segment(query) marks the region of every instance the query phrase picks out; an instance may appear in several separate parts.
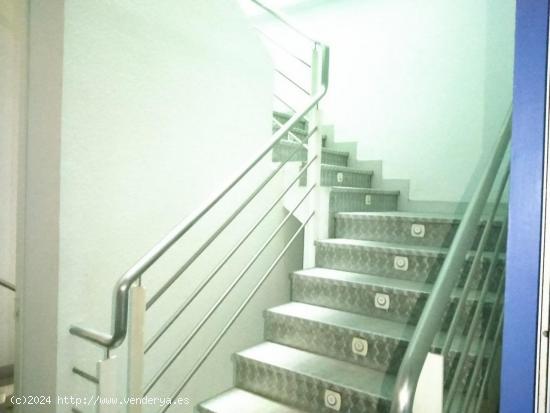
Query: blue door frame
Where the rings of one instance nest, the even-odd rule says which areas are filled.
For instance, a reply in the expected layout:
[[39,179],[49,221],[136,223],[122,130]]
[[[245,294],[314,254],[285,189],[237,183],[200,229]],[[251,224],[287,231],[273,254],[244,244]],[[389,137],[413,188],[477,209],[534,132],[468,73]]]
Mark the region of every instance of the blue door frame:
[[510,197],[510,221],[508,245],[503,354],[501,385],[501,413],[534,413],[537,346],[537,325],[543,179],[547,62],[548,20],[549,0],[517,0],[516,19],[516,40],[514,84],[514,104],[511,159],[512,159]]

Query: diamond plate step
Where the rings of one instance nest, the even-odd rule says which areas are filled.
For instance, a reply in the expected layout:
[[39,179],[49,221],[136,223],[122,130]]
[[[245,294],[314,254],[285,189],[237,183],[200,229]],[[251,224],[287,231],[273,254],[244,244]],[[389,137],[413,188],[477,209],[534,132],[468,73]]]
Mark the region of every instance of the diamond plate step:
[[[399,212],[341,212],[336,214],[335,233],[335,238],[341,238],[399,243],[409,245],[441,247],[449,247],[454,237],[462,216]],[[486,250],[493,250],[503,221],[498,221],[493,225],[487,245]],[[474,246],[477,246],[485,225],[484,220],[479,227]]]
[[[274,147],[272,154],[272,161],[277,162],[285,161],[298,149],[291,160],[298,161],[305,162],[307,159],[307,150],[299,144],[294,142],[286,141],[282,141]],[[337,166],[348,166],[349,152],[338,151],[326,148],[322,148],[322,163]]]
[[[321,186],[343,186],[363,188],[370,188],[371,186],[373,171],[333,165],[321,164]],[[305,186],[307,183],[307,176],[304,175],[300,181],[300,185]]]
[[343,412],[388,412],[395,379],[394,376],[356,365],[273,343],[263,343],[257,346],[239,353],[235,357],[237,386],[273,400],[313,413],[334,413],[335,410],[326,407],[324,400],[326,390],[339,393],[341,397],[341,406],[339,410]]
[[370,212],[375,211],[396,211],[398,206],[399,191],[391,191],[367,188],[356,188],[337,186],[331,188],[330,192],[329,207],[331,214],[339,212],[358,211]]
[[[295,302],[291,302],[265,311],[265,336],[266,340],[381,371],[397,374],[401,362],[414,331],[414,326],[347,312]],[[463,347],[463,337],[457,337],[446,361],[445,370],[449,378],[453,373],[460,351]],[[473,368],[480,344],[477,340],[473,345],[466,363],[467,368]],[[445,334],[439,334],[432,351],[439,353],[445,338]],[[367,341],[366,354],[357,351],[359,344],[354,342],[357,338]],[[352,351],[356,345],[356,351]]]
[[[344,239],[339,238],[316,241],[316,266],[320,267],[353,272],[373,274],[412,281],[433,283],[438,276],[448,250],[444,248],[406,245],[373,241]],[[483,255],[482,264],[474,276],[478,279],[487,272],[493,254],[489,252]],[[503,273],[504,263],[504,256],[500,256],[498,266],[491,286],[492,290],[496,288],[499,275]],[[473,254],[467,256],[461,277],[463,281],[471,265]]]
[[[377,276],[373,275],[318,268],[295,271],[292,275],[292,301],[344,311],[404,324],[412,325],[416,324],[432,289],[432,285],[423,283]],[[475,310],[475,306],[479,300],[479,291],[471,291],[465,305],[464,312],[465,316],[459,326],[459,331],[464,332]],[[455,310],[461,290],[456,289],[453,294],[447,309],[443,315],[443,331],[448,327]],[[480,328],[484,328],[495,300],[495,294],[491,292],[486,296]],[[386,306],[380,305],[384,298]]]
[[242,413],[305,413],[304,411],[289,407],[241,389],[235,388],[221,394],[205,402],[198,406],[198,412],[203,413],[233,413],[237,412]]
[[[273,117],[278,121],[284,124],[285,123],[290,119],[292,115],[288,113],[278,112],[279,111],[274,111],[273,113]],[[308,123],[306,119],[301,119],[294,125],[297,127],[303,130],[308,130]]]

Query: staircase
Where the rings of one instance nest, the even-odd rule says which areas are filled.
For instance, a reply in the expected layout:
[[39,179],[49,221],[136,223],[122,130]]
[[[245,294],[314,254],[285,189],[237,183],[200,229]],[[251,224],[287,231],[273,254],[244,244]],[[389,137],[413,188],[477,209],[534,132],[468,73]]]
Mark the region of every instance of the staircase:
[[[414,330],[459,225],[461,217],[429,213],[410,213],[396,210],[399,193],[371,188],[372,171],[348,168],[349,154],[324,147],[322,151],[322,166],[321,185],[330,187],[330,219],[334,221],[332,238],[315,241],[316,255],[315,266],[291,273],[291,302],[265,311],[264,342],[234,355],[235,373],[235,388],[201,404],[198,409],[202,413],[323,412],[389,412],[397,373]],[[467,331],[480,297],[479,288],[469,292],[463,311],[467,316],[460,320],[459,333],[446,360],[446,390],[451,386],[452,370],[456,368]],[[441,331],[434,342],[432,352],[440,353],[474,256],[469,254],[463,265],[461,281],[447,306]],[[491,311],[497,301],[496,292],[504,271],[504,258],[499,256],[496,270],[492,271],[489,292],[484,298],[479,333],[487,328]],[[488,274],[491,262],[490,255],[494,248],[503,222],[495,220],[479,268],[474,274],[476,286]],[[468,352],[459,392],[464,392],[481,346],[481,340],[475,340]],[[299,144],[284,141],[274,152],[273,159],[278,161],[280,154]],[[481,222],[473,247],[478,245],[484,226]],[[304,153],[295,160],[304,160]],[[483,356],[485,364],[489,354]]]
[[[494,378],[499,372],[504,288],[504,250],[507,227],[503,201],[509,173],[509,163],[505,155],[511,135],[511,112],[463,216],[398,211],[399,192],[373,188],[373,171],[355,168],[350,153],[326,146],[321,132],[322,122],[319,106],[329,87],[330,47],[308,36],[259,0],[250,0],[308,43],[312,57],[306,61],[289,50],[285,51],[305,69],[312,82],[308,89],[276,66],[275,71],[305,94],[303,101],[295,103],[275,92],[274,99],[291,110],[291,115],[278,110],[272,118],[274,133],[251,161],[242,167],[228,183],[215,191],[207,201],[179,223],[119,278],[112,290],[111,329],[107,332],[73,324],[68,331],[78,339],[101,346],[105,351],[93,375],[78,359],[71,372],[94,386],[98,397],[128,397],[141,400],[159,392],[174,400],[178,399],[288,251],[303,234],[305,268],[291,274],[291,302],[265,311],[264,342],[234,355],[234,388],[196,406],[199,412],[257,413],[284,412],[328,413],[338,411],[349,413],[496,413]],[[246,209],[281,171],[284,183],[271,204],[255,207],[263,213],[222,251],[216,250],[223,257],[180,302],[170,303],[165,321],[154,324],[154,331],[145,338],[145,315],[184,273]],[[184,244],[191,254],[170,276],[148,294],[142,282],[150,269],[199,222],[213,218],[208,213],[248,176],[255,174],[260,161],[276,166],[222,218],[213,222],[215,229],[198,245]],[[190,307],[275,207],[285,207],[288,213],[270,234],[262,234],[262,242],[245,266],[232,276],[230,285],[208,302],[206,312],[189,314]],[[233,290],[244,288],[246,293],[212,340],[201,341],[199,353],[183,354]],[[186,314],[193,323],[186,335],[145,374],[146,355],[168,330],[175,331],[175,322]],[[251,290],[240,282],[288,221],[295,218],[301,223],[293,235],[285,235],[285,247],[267,257],[271,264],[259,270]],[[167,387],[163,380],[169,371],[183,377]],[[193,366],[180,372],[177,361],[189,356]],[[127,357],[114,357],[112,351],[125,344]],[[154,407],[156,413],[176,411],[168,404]],[[123,409],[129,413],[143,413],[139,404]],[[438,361],[437,366],[423,369],[428,359]],[[436,377],[428,387],[425,375]]]

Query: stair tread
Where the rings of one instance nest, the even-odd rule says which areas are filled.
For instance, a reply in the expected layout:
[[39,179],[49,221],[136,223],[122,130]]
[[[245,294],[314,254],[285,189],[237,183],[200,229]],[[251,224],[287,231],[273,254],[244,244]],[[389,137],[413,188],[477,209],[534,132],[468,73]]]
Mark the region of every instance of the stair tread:
[[369,188],[348,187],[344,186],[331,186],[331,192],[349,192],[366,193],[371,194],[394,195],[399,195],[401,191],[397,190],[389,190]]
[[[415,330],[415,326],[403,323],[335,309],[296,302],[291,302],[267,310],[265,311],[278,314],[347,329],[363,333],[370,333],[376,335],[409,342]],[[461,336],[456,336],[453,342],[451,351],[460,351],[464,346],[465,337]],[[441,331],[436,337],[434,341],[436,348],[441,348],[447,335]],[[481,344],[481,340],[475,339],[470,349],[470,353],[475,355]]]
[[394,252],[397,252],[405,254],[422,254],[432,256],[439,256],[447,254],[448,249],[444,248],[423,246],[417,246],[405,244],[365,240],[361,240],[342,238],[331,238],[329,239],[320,240],[315,242],[316,244],[327,244],[365,248],[372,248]]
[[[448,253],[449,249],[447,248],[430,246],[418,245],[402,244],[390,242],[363,240],[343,238],[331,238],[315,241],[315,245],[329,244],[341,246],[348,246],[362,248],[377,249],[385,252],[405,254],[421,255],[435,257],[444,256]],[[495,253],[488,251],[483,253],[483,257],[492,257]],[[469,251],[466,256],[471,259],[474,255],[475,251]],[[504,259],[506,254],[500,253],[498,258]]]
[[[308,277],[321,278],[358,284],[363,284],[409,291],[428,294],[432,291],[434,285],[430,284],[396,278],[344,271],[315,267],[296,271],[295,270],[294,274]],[[496,297],[495,292],[488,292],[486,296],[486,302],[494,302]],[[469,292],[469,299],[477,299],[480,294],[480,290],[474,290]],[[459,297],[463,289],[457,288],[452,293],[453,298]]]
[[[322,152],[338,155],[347,156],[351,155],[350,154],[350,153],[346,151],[341,151],[329,148],[323,147]],[[300,146],[300,144],[296,142],[290,141],[280,141],[279,144],[287,146],[296,147]]]
[[342,166],[327,164],[322,164],[321,167],[326,170],[332,170],[340,172],[351,173],[369,175],[373,175],[374,172],[371,170],[360,169],[351,167]]
[[201,404],[200,407],[209,411],[218,413],[233,413],[237,411],[241,413],[304,413],[303,411],[282,404],[250,392],[240,389],[234,388],[219,395]]
[[266,342],[238,353],[238,356],[311,377],[339,386],[345,387],[360,392],[390,399],[395,381],[395,376],[327,357],[296,349],[275,343]]
[[[416,220],[420,220],[431,223],[460,223],[463,216],[460,214],[451,214],[437,213],[417,212],[395,211],[369,212],[365,212],[361,211],[355,212],[348,211],[346,212],[340,212],[335,215],[339,218],[356,218],[368,220],[370,219],[374,220],[383,217],[407,220],[415,221]],[[502,217],[496,217],[494,221],[495,224],[499,224],[503,221]],[[482,217],[480,224],[484,223],[487,219]]]
[[374,332],[380,335],[409,341],[414,331],[415,327],[401,323],[349,312],[318,306],[296,302],[291,302],[266,310],[270,312],[303,319],[313,321],[363,332]]

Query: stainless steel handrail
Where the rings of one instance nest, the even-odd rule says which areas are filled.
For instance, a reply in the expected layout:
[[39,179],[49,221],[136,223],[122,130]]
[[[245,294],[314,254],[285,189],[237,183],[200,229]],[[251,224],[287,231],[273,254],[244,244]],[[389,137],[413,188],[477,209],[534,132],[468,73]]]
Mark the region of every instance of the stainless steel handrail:
[[476,230],[488,198],[501,165],[510,140],[511,130],[511,108],[506,119],[504,127],[491,158],[454,237],[438,277],[423,310],[405,354],[396,379],[391,409],[391,413],[411,413],[414,400],[416,387],[426,358],[431,349],[435,336],[439,332],[443,320],[441,316],[445,311],[460,274],[460,270],[476,235]]
[[[326,94],[328,87],[329,59],[330,52],[328,47],[317,42],[315,47],[319,48],[321,65],[320,84],[318,91],[302,109],[293,114],[284,126],[274,133],[271,140],[261,150],[242,170],[209,200],[179,224],[159,242],[121,277],[114,286],[111,320],[111,333],[106,333],[78,326],[70,326],[70,333],[84,339],[110,349],[118,347],[124,340],[127,334],[128,318],[129,291],[132,284],[138,281],[145,272],[185,234],[256,166],[284,137],[292,128],[300,120],[315,107]],[[263,8],[269,10],[259,2],[252,0]],[[274,16],[279,16],[274,11]]]
[[[163,286],[159,288],[147,303],[146,306],[147,311],[169,288],[182,274],[206,249],[244,209],[259,193],[282,169],[302,148],[297,148],[287,159],[279,164],[262,182],[235,210],[217,229],[207,240],[203,242],[199,248],[193,254]],[[311,134],[307,134],[306,141],[311,137]]]
[[0,286],[5,288],[14,292],[16,291],[16,287],[15,284],[3,279],[0,279]]
[[309,68],[311,68],[311,64],[297,55],[281,44],[259,28],[255,27],[255,28],[262,36],[268,40],[273,44],[293,58],[301,63],[305,66]]
[[310,95],[311,95],[310,91],[286,74],[279,69],[275,68],[275,72],[284,78],[289,82],[295,86],[305,94],[309,96]]
[[[213,341],[191,369],[183,381],[171,395],[172,400],[176,399],[178,396],[205,361],[240,315],[277,265],[301,232],[302,232],[314,215],[312,211],[310,214],[294,234],[270,266],[265,272],[248,295],[241,304]],[[167,404],[159,413],[164,413],[171,407]]]
[[287,18],[282,16],[280,12],[277,12],[257,0],[250,0],[270,14],[297,33],[298,34],[314,44],[322,44],[318,41],[306,34],[295,26],[289,22]]
[[183,303],[178,309],[161,327],[145,345],[145,353],[147,353],[162,336],[174,322],[178,319],[197,296],[219,272],[229,260],[252,234],[292,188],[297,181],[304,175],[311,164],[317,160],[315,156],[302,168],[297,175],[276,198],[264,212],[231,249],[208,275],[204,278],[190,295],[185,299]]
[[154,386],[166,372],[168,369],[190,343],[192,340],[229,294],[244,276],[265,250],[274,238],[281,230],[317,185],[313,184],[300,199],[296,204],[293,209],[286,214],[284,218],[272,232],[268,238],[248,262],[228,287],[209,310],[195,326],[192,331],[183,342],[179,345],[177,349],[155,374],[144,390],[143,394],[147,395]]

